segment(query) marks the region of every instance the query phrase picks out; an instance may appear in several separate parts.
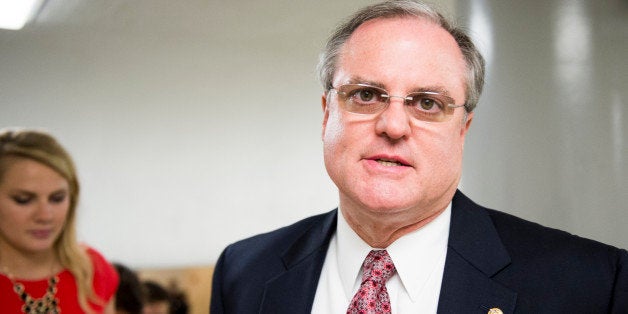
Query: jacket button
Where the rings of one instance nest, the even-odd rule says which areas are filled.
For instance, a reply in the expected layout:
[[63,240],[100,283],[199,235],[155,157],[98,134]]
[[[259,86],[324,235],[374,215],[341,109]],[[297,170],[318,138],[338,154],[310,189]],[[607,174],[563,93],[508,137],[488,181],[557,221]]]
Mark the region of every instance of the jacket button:
[[498,308],[491,308],[488,312],[488,314],[503,314],[502,310]]

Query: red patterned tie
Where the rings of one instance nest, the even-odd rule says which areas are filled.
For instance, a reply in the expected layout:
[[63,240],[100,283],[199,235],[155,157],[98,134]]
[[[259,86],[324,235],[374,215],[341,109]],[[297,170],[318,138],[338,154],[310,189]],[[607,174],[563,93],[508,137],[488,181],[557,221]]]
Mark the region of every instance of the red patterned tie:
[[395,273],[395,267],[391,259],[386,250],[374,250],[369,253],[364,262],[363,267],[363,273],[361,286],[353,298],[346,313],[349,314],[370,314],[391,313],[390,299],[385,285],[386,281]]

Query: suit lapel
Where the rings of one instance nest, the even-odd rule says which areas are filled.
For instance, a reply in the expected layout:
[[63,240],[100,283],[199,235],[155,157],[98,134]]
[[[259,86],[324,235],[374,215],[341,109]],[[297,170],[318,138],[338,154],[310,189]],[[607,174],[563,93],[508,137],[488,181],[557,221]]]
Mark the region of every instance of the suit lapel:
[[439,302],[438,313],[487,313],[490,308],[499,308],[505,313],[513,313],[517,297],[516,293],[494,281],[491,278],[510,263],[510,258],[501,241],[487,212],[458,191],[457,191],[452,202],[452,212],[449,241],[445,267]]
[[309,313],[311,310],[321,271],[326,255],[330,240],[336,229],[336,223],[337,209],[322,217],[321,222],[314,224],[299,237],[294,242],[281,256],[285,267],[285,271],[267,282],[259,313]]
[[[503,246],[490,218],[485,210],[471,201],[458,190],[452,202],[452,214],[447,257],[439,301],[438,313],[487,313],[490,308],[499,308],[505,313],[513,313],[517,297],[516,293],[494,281],[491,278],[510,263],[509,255]],[[259,313],[309,313],[312,307],[320,275],[330,240],[335,231],[337,210],[334,210],[323,217],[319,223],[314,224],[292,243],[281,256],[286,270],[267,282]]]

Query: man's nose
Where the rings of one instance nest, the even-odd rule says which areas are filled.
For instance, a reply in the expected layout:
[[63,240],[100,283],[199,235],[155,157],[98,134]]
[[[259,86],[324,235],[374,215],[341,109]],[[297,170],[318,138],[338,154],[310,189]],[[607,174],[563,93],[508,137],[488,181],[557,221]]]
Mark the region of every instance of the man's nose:
[[383,135],[393,140],[397,140],[409,136],[411,131],[411,118],[406,110],[404,97],[396,96],[390,96],[388,105],[385,110],[378,115],[375,128],[378,135]]

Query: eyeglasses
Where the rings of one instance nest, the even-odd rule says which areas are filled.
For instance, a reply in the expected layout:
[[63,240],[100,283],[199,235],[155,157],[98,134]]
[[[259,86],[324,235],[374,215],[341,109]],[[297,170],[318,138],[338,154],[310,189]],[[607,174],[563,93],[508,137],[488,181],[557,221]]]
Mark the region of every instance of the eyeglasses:
[[418,120],[432,122],[443,122],[450,119],[455,109],[464,105],[455,105],[454,99],[441,93],[428,91],[422,92],[413,92],[404,97],[398,96],[390,95],[385,89],[365,84],[346,84],[329,90],[337,94],[341,108],[349,112],[366,115],[375,115],[381,113],[388,107],[391,98],[399,98],[403,100],[407,112],[413,117]]

